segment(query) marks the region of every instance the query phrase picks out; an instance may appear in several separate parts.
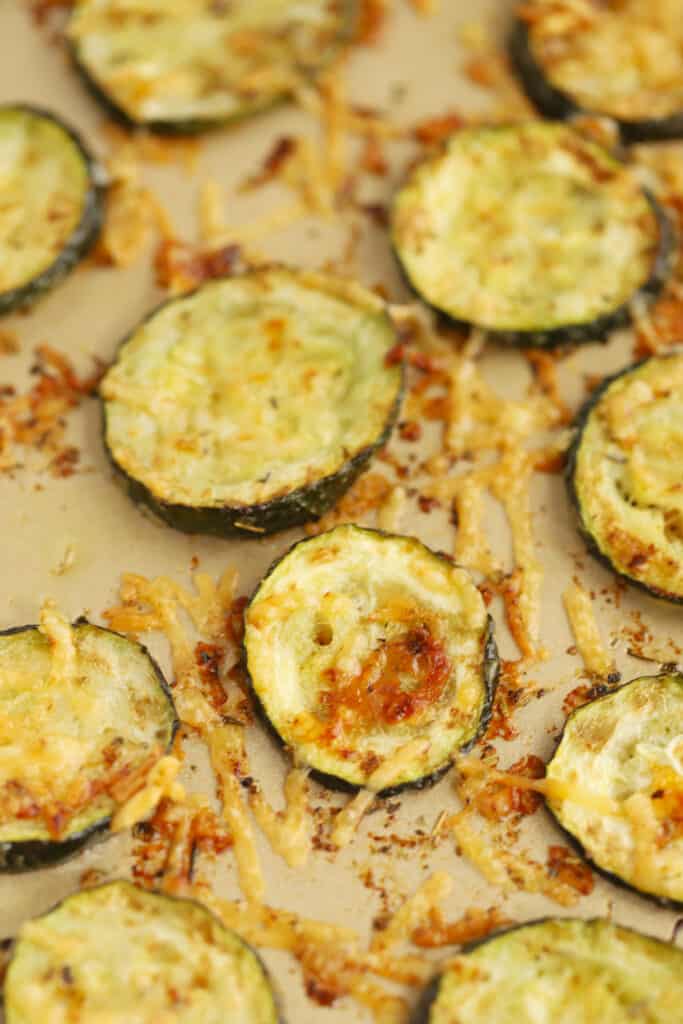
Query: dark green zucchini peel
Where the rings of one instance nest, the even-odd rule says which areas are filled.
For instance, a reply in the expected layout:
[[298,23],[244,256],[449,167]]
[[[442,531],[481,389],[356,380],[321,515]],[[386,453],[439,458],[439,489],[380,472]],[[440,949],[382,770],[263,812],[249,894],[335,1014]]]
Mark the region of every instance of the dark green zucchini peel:
[[582,10],[577,6],[563,16],[554,0],[533,0],[523,5],[525,12],[514,20],[509,42],[512,63],[530,99],[544,116],[563,119],[579,114],[606,116],[617,122],[624,144],[683,138],[683,37],[679,7],[670,0],[630,0],[617,4],[586,4]]
[[80,620],[72,626],[55,613],[43,618],[43,625],[20,627],[0,634],[0,871],[14,872],[42,868],[63,860],[82,847],[89,838],[105,830],[119,802],[115,799],[116,786],[150,768],[169,749],[177,724],[172,697],[157,665],[143,647],[115,633]]
[[394,791],[406,786],[424,786],[448,768],[458,752],[469,747],[487,725],[498,672],[497,652],[484,602],[468,573],[412,538],[387,534],[346,524],[295,545],[265,576],[245,612],[245,662],[254,692],[269,723],[298,763],[312,768],[326,784]]
[[683,457],[683,351],[677,350],[633,365],[604,381],[588,401],[578,418],[575,439],[568,455],[567,477],[570,496],[578,511],[580,527],[592,553],[620,575],[658,597],[677,602],[683,601],[683,498],[681,488]]
[[268,976],[255,953],[198,902],[145,891],[126,881],[116,881],[71,895],[47,914],[26,923],[18,934],[4,984],[6,1024],[35,1024],[56,1021],[85,1024],[99,1020],[114,1024],[159,1024],[163,1021],[191,1024],[278,1024],[278,1012]]
[[676,239],[668,217],[655,198],[641,188],[631,171],[603,148],[563,123],[531,121],[512,125],[475,127],[459,131],[436,153],[417,166],[394,198],[391,229],[394,248],[408,283],[423,300],[449,321],[481,328],[501,343],[547,347],[606,339],[611,331],[630,322],[632,302],[654,298],[670,274]]
[[161,306],[125,340],[103,381],[105,447],[134,499],[147,503],[166,523],[187,532],[256,537],[318,518],[342,495],[389,435],[399,408],[403,368],[388,357],[398,339],[384,304],[373,293],[334,278],[273,267],[207,283],[196,292]]
[[0,107],[0,150],[2,154],[2,204],[0,210],[0,315],[27,306],[56,284],[86,255],[98,236],[103,216],[103,174],[77,134],[52,113],[28,106],[12,104]]
[[412,1024],[557,1024],[561,1021],[573,1024],[623,1024],[630,1020],[651,1024],[666,1024],[679,1019],[683,995],[683,949],[602,920],[554,919],[548,918],[503,931],[466,948],[429,987],[412,1018]]
[[[579,845],[583,853],[601,872],[649,897],[668,904],[683,906],[683,675],[674,673],[650,677],[641,677],[576,709],[568,718],[559,745],[547,767],[547,780],[557,785],[557,793],[549,792],[547,805],[561,826]],[[581,799],[572,800],[572,787],[581,792]]]
[[203,131],[263,110],[293,91],[303,77],[322,71],[351,37],[356,21],[358,0],[301,0],[294,5],[290,0],[192,0],[142,0],[123,7],[115,0],[78,0],[66,31],[74,59],[91,90],[112,114],[129,125],[164,133],[189,133]]

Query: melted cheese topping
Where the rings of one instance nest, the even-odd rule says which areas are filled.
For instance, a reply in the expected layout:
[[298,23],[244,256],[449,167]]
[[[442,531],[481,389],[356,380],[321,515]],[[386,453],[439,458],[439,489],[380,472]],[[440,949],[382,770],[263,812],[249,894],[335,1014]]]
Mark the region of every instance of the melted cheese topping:
[[395,198],[392,233],[398,254],[413,285],[428,302],[451,316],[491,330],[539,330],[588,323],[623,306],[649,279],[660,232],[654,215],[636,179],[602,149],[567,126],[530,121],[514,127],[462,130],[453,137],[445,151],[421,164]]
[[401,389],[401,368],[384,366],[385,357],[396,338],[382,303],[363,289],[326,277],[272,269],[210,283],[187,298],[167,304],[143,324],[126,343],[100,386],[106,405],[106,441],[118,465],[161,500],[196,507],[247,506],[264,502],[337,473],[350,459],[378,441],[391,418]]
[[[602,869],[618,876],[641,891],[678,900],[683,899],[683,834],[677,825],[683,800],[683,778],[673,769],[670,753],[674,739],[677,743],[683,730],[683,680],[678,676],[644,677],[580,708],[569,718],[560,744],[547,769],[548,782],[566,786],[566,797],[549,796],[549,805],[564,828],[577,838],[589,857]],[[592,807],[571,797],[574,786],[616,802],[618,813],[606,814],[604,808]]]
[[318,68],[330,59],[349,26],[351,5],[340,0],[230,0],[224,3],[213,0],[78,0],[68,31],[81,64],[97,84],[129,117],[138,122],[212,122],[246,114],[266,106],[295,85],[300,71]]
[[530,24],[530,43],[534,57],[551,83],[570,97],[583,109],[609,115],[626,121],[647,120],[678,114],[683,111],[683,25],[679,0],[624,0],[598,4],[583,0],[532,0],[524,5]]
[[683,597],[683,488],[681,484],[681,466],[683,462],[683,353],[677,353],[667,357],[656,357],[618,377],[610,384],[590,412],[581,435],[573,475],[573,485],[584,528],[617,571],[666,596]]
[[[174,719],[172,703],[163,691],[153,663],[142,648],[114,634],[86,624],[68,628],[63,621],[55,634],[51,613],[47,627],[51,631],[46,638],[33,627],[0,636],[0,840],[49,839],[48,821],[62,819],[57,838],[63,839],[108,816],[116,806],[115,793],[129,781],[152,768],[170,742]],[[51,646],[57,636],[62,646]],[[65,649],[71,656],[65,661],[62,656]]]
[[76,231],[84,214],[90,183],[86,160],[71,136],[52,119],[20,108],[0,108],[0,293],[23,286],[51,267]]
[[[484,673],[485,647],[488,625],[484,601],[466,572],[439,558],[413,539],[386,536],[352,526],[342,526],[298,545],[265,579],[245,615],[245,634],[248,668],[257,694],[273,726],[303,764],[374,789],[422,778],[443,766],[477,731],[488,699]],[[411,751],[397,766],[389,760],[403,749]],[[409,741],[417,740],[419,749],[407,748]]]
[[484,943],[470,953],[455,958],[443,976],[429,1014],[429,1024],[455,1024],[460,1021],[494,1021],[498,1024],[578,1024],[599,1020],[605,1024],[621,1024],[628,1019],[647,1021],[651,1024],[666,1024],[680,1016],[680,1005],[683,998],[683,953],[679,949],[602,921],[550,920],[512,930]]
[[278,1017],[270,985],[256,956],[201,905],[145,892],[126,882],[116,882],[71,897],[47,915],[23,926],[5,986],[5,1001],[8,1024],[92,1024],[96,1021],[108,1024],[223,1024],[276,1024]]

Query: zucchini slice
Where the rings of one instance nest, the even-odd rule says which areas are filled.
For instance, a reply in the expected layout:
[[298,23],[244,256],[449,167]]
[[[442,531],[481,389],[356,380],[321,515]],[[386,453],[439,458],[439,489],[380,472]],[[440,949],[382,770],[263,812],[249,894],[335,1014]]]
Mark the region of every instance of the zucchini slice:
[[270,268],[207,283],[194,293],[163,305],[127,338],[101,384],[104,409],[106,446],[115,467],[123,474],[133,498],[147,503],[164,521],[183,531],[252,537],[297,525],[320,516],[341,496],[388,437],[397,414],[402,390],[402,369],[386,358],[398,339],[384,304],[371,292],[330,277],[276,268]]
[[623,577],[662,598],[683,602],[683,494],[680,489],[683,460],[683,350],[650,358],[607,379],[590,398],[578,418],[577,433],[568,457],[567,478],[570,495],[577,509],[581,529],[592,553]]
[[[560,743],[547,768],[547,778],[570,796],[548,798],[548,806],[562,827],[578,842],[584,854],[601,871],[647,896],[683,905],[683,675],[676,673],[635,680],[576,709],[567,720]],[[571,801],[571,792],[575,785],[591,793],[597,803]],[[604,805],[604,798],[619,802],[613,814]]]
[[683,949],[602,920],[554,919],[550,918],[511,928],[475,944],[451,961],[450,966],[428,989],[413,1018],[413,1024],[561,1024],[622,1024],[630,1020],[651,1024],[668,1024],[679,1019],[683,993]]
[[0,178],[2,185],[2,204],[0,208],[0,315],[28,305],[63,278],[90,249],[99,234],[103,213],[102,173],[77,134],[51,113],[27,106],[0,106]]
[[46,915],[24,924],[16,941],[4,985],[6,1024],[32,1024],[61,1021],[78,1024],[100,1021],[115,1024],[229,1024],[278,1024],[278,1014],[269,979],[257,955],[198,902],[145,891],[126,881],[117,881],[71,895]]
[[0,871],[21,871],[44,867],[61,861],[79,849],[92,835],[105,829],[117,804],[112,793],[118,784],[150,767],[168,750],[178,724],[170,692],[157,665],[143,647],[111,631],[80,621],[71,626],[59,619],[48,636],[32,625],[0,633]]
[[670,221],[655,199],[641,188],[630,171],[601,147],[565,124],[535,121],[511,125],[469,128],[456,133],[437,154],[428,158],[413,171],[393,201],[392,234],[395,252],[410,285],[424,301],[450,320],[486,329],[498,341],[527,346],[546,346],[599,340],[630,321],[629,305],[636,296],[652,298],[670,273],[675,241]]
[[498,672],[497,652],[483,598],[466,572],[413,538],[393,535],[346,524],[295,545],[265,576],[245,612],[245,661],[254,691],[270,725],[299,763],[309,766],[329,785],[367,786],[376,770],[384,765],[393,779],[385,791],[430,783],[449,767],[456,754],[473,743],[487,725]]
[[512,63],[529,97],[542,114],[548,117],[564,118],[582,113],[609,117],[618,122],[624,143],[683,138],[683,33],[680,6],[670,0],[623,0],[619,2],[573,5],[573,10],[559,11],[556,0],[533,0],[524,4],[524,15],[515,19],[509,42]]
[[162,132],[198,132],[259,111],[290,93],[301,75],[313,75],[329,63],[354,31],[358,0],[217,0],[142,0],[122,5],[119,0],[78,0],[66,31],[76,63],[99,100],[124,122]]

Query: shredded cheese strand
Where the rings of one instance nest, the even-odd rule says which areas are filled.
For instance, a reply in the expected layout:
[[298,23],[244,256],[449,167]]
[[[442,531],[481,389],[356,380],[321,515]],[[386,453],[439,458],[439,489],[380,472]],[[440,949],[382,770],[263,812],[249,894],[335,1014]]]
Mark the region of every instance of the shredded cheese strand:
[[599,631],[590,595],[576,577],[562,595],[565,608],[577,647],[587,670],[593,675],[605,678],[614,671],[614,663],[605,648]]

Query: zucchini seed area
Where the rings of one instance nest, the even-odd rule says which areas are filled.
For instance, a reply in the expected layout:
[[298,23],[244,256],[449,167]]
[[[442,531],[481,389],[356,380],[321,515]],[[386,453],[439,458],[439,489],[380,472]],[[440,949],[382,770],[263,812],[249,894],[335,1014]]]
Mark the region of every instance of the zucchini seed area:
[[28,284],[53,265],[64,252],[86,213],[92,186],[88,163],[77,143],[57,121],[36,111],[19,107],[0,107],[0,182],[2,193],[0,208],[0,302],[10,293]]
[[565,799],[549,798],[549,807],[561,825],[578,840],[586,854],[597,866],[645,894],[683,902],[683,676],[677,674],[640,678],[576,710],[568,719],[560,744],[547,769],[547,777],[566,793],[576,786],[617,802],[614,815],[571,801],[571,794]]
[[281,270],[267,270],[210,283],[190,296],[165,305],[140,326],[124,344],[100,387],[105,403],[105,441],[115,464],[129,477],[141,483],[157,501],[199,509],[244,508],[265,504],[340,473],[354,458],[375,448],[393,421],[402,385],[401,367],[384,365],[397,336],[381,302],[365,290],[331,279]]
[[426,741],[398,769],[391,786],[419,782],[446,766],[478,733],[488,714],[490,699],[488,662],[496,659],[490,643],[488,618],[482,597],[467,573],[410,538],[392,536],[352,526],[342,526],[295,546],[263,580],[245,615],[245,644],[248,671],[257,696],[271,724],[299,762],[352,785],[364,786],[376,771],[415,740]]
[[277,1013],[269,982],[256,955],[200,904],[144,891],[122,880],[73,895],[45,916],[23,925],[5,981],[5,1007],[7,1024],[65,1023],[80,1024],[106,1020],[108,1024],[161,1024],[161,1020],[189,1024],[277,1024]]
[[414,289],[431,305],[452,318],[494,331],[542,332],[587,325],[619,311],[650,279],[656,262],[661,230],[647,196],[629,171],[600,147],[563,124],[531,122],[513,126],[466,129],[453,136],[442,152],[418,166],[394,200],[392,232],[397,255]]
[[456,1024],[460,1022],[508,1024],[580,1024],[598,1020],[603,1024],[619,1024],[632,1019],[655,1024],[668,1024],[679,1015],[683,991],[683,950],[601,920],[549,919],[510,930],[485,941],[469,952],[456,957],[439,982],[437,995],[425,1017],[416,1019],[415,1024]]
[[350,27],[353,4],[346,0],[232,0],[224,3],[213,0],[142,0],[122,5],[118,0],[79,0],[67,29],[80,65],[99,90],[133,123],[197,128],[258,111],[294,87],[299,73],[318,69],[331,58]]
[[529,41],[533,57],[550,83],[568,96],[583,110],[604,114],[626,122],[662,119],[683,112],[683,25],[678,0],[622,0],[618,4],[558,3],[554,0],[533,0],[524,5],[529,28]]
[[618,375],[591,399],[570,460],[570,482],[583,529],[591,542],[616,571],[664,597],[683,601],[683,489],[681,483],[683,468],[683,352],[651,359]]
[[105,822],[117,805],[113,794],[117,787],[153,766],[166,751],[174,735],[175,715],[172,701],[154,663],[142,647],[112,632],[87,624],[70,625],[61,619],[51,622],[49,638],[33,626],[0,635],[0,844],[16,844],[33,841],[63,842]]

